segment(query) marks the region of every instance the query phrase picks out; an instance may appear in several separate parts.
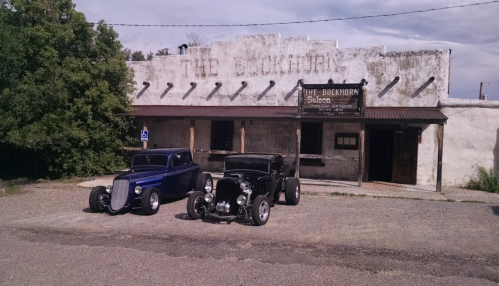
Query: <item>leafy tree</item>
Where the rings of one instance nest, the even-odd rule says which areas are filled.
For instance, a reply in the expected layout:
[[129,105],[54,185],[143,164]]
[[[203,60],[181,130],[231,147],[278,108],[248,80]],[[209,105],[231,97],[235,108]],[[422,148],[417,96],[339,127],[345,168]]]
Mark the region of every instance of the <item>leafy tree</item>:
[[169,52],[168,48],[165,48],[158,50],[155,55],[158,56],[170,55],[169,54]]
[[134,51],[131,56],[131,61],[145,61],[146,59],[142,51]]
[[153,59],[154,53],[150,52],[147,54],[147,60],[149,61]]
[[12,0],[0,9],[0,176],[54,177],[86,176],[106,173],[124,167],[125,155],[123,148],[131,143],[130,131],[132,124],[130,118],[116,115],[132,112],[127,94],[133,91],[133,74],[124,61],[125,54],[114,30],[101,21],[94,29],[86,20],[83,14],[76,11],[71,0],[39,1]]
[[123,50],[123,54],[125,61],[129,61],[131,60],[131,56],[132,52],[130,49],[126,48],[124,49]]

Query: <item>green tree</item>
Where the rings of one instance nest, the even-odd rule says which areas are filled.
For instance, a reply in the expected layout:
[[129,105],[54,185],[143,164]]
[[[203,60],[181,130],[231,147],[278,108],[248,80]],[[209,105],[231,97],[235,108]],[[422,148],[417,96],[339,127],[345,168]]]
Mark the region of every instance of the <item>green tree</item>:
[[154,55],[154,53],[150,52],[147,54],[147,60],[149,61],[153,59]]
[[169,54],[169,52],[168,48],[165,48],[158,50],[155,55],[158,56],[170,55]]
[[146,59],[142,51],[134,51],[131,56],[131,61],[145,61]]
[[126,66],[125,54],[114,30],[101,21],[94,29],[86,20],[83,14],[76,11],[72,0],[38,1],[13,0],[0,8],[0,174],[4,176],[12,175],[61,177],[103,174],[125,166],[125,152],[123,148],[131,143],[130,131],[132,119],[117,115],[132,112],[127,94],[133,91],[133,72]]

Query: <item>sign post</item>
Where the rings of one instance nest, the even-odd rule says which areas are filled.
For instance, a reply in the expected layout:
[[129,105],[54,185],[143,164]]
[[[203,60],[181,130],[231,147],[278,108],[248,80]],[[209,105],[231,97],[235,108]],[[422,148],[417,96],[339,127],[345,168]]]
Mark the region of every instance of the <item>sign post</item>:
[[143,148],[145,149],[147,148],[148,136],[148,130],[141,130],[141,140],[144,144]]

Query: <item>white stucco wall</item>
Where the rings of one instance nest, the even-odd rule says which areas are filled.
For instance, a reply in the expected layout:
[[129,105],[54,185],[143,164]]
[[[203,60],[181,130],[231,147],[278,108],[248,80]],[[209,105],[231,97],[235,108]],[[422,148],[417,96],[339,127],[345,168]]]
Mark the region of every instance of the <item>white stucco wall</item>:
[[465,185],[474,173],[476,166],[482,166],[488,169],[494,169],[499,172],[499,101],[466,100],[450,99],[441,102],[442,111],[449,119],[445,127],[443,158],[443,185]]
[[[339,48],[336,40],[326,41],[310,41],[307,37],[281,38],[279,34],[241,36],[230,42],[213,42],[210,47],[191,47],[186,55],[155,56],[152,61],[128,63],[135,70],[136,91],[129,95],[135,105],[195,105],[206,106],[248,105],[293,106],[297,105],[297,81],[303,78],[305,83],[327,83],[330,78],[336,83],[357,83],[364,79],[368,81],[367,106],[436,106],[439,100],[448,98],[448,81],[449,51],[432,50],[428,51],[386,52],[384,47],[353,48],[343,49]],[[150,87],[144,88],[143,81],[151,82]],[[246,81],[249,86],[242,88],[241,81]],[[191,88],[190,82],[197,82],[196,88]],[[222,82],[221,88],[216,88],[215,82]],[[173,88],[168,88],[167,82],[173,83]],[[401,79],[397,82],[393,82],[396,75]],[[272,80],[276,83],[272,88],[269,83]],[[432,82],[427,81],[432,77],[436,79]]]

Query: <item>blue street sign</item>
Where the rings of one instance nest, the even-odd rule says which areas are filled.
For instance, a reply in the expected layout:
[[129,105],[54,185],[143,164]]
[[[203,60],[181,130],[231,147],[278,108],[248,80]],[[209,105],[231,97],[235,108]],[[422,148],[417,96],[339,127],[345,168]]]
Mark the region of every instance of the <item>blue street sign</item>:
[[143,142],[147,142],[148,140],[148,130],[141,130],[141,141]]

